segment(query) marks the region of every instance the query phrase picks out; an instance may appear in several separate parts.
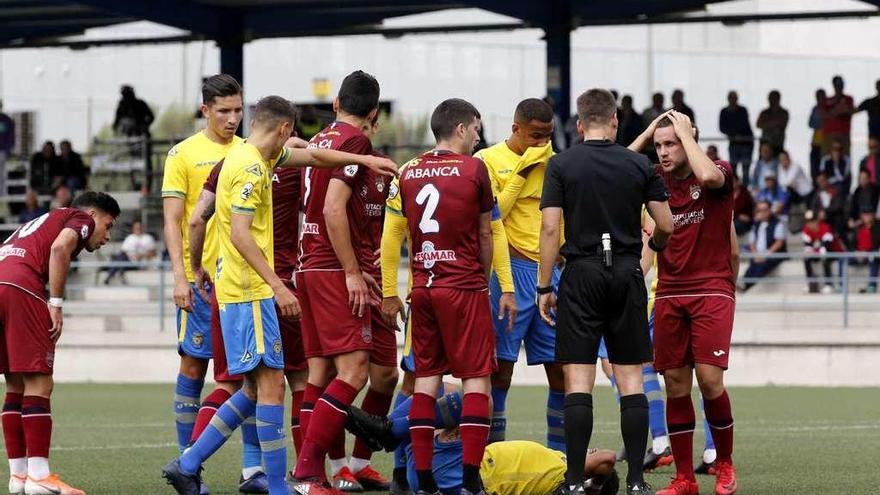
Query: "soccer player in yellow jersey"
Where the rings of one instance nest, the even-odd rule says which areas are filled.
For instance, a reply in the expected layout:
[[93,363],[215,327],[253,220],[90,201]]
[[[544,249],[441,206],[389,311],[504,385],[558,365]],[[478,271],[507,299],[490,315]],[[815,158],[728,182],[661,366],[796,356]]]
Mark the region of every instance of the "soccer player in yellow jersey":
[[250,140],[232,148],[226,157],[218,181],[215,212],[220,246],[214,279],[230,373],[245,375],[244,386],[221,406],[202,435],[181,457],[166,466],[162,474],[180,494],[198,494],[200,465],[222,445],[235,429],[248,417],[255,415],[269,495],[286,495],[290,492],[284,479],[286,469],[286,451],[284,437],[284,412],[283,351],[275,305],[276,301],[283,317],[296,317],[300,314],[297,300],[273,271],[273,239],[272,172],[275,166],[314,166],[320,162],[338,167],[350,164],[362,165],[388,173],[396,168],[390,161],[381,158],[322,150],[286,149],[283,145],[291,135],[296,113],[292,104],[279,96],[270,96],[260,100],[255,107]]
[[[496,321],[496,339],[498,370],[492,377],[493,416],[490,434],[490,441],[504,440],[506,427],[505,405],[515,362],[524,343],[528,365],[544,365],[549,385],[546,414],[547,430],[547,447],[564,452],[565,444],[562,422],[564,403],[564,386],[561,366],[555,362],[555,332],[540,317],[535,301],[539,254],[539,236],[542,215],[539,206],[547,161],[552,155],[550,140],[553,130],[553,109],[545,102],[534,97],[519,102],[515,110],[511,134],[507,139],[477,153],[486,164],[492,179],[508,242],[518,313],[509,332],[505,323]],[[491,301],[494,309],[498,307],[500,289],[496,276],[490,282]],[[559,270],[555,268],[553,281],[555,287],[559,278]]]

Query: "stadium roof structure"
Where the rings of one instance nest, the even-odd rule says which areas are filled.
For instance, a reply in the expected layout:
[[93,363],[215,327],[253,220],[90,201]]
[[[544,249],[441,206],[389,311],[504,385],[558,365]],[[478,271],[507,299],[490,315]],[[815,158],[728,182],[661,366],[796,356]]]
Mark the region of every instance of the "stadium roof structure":
[[[725,2],[729,0],[280,0],[0,0],[0,48],[60,46],[83,49],[91,46],[121,44],[141,44],[212,40],[217,41],[221,54],[221,70],[243,79],[243,43],[262,38],[372,34],[399,36],[405,34],[538,28],[544,30],[547,47],[547,93],[555,99],[557,114],[567,115],[569,107],[570,54],[570,32],[578,27],[589,26],[667,23],[718,22],[737,24],[751,21],[867,17],[880,14],[880,0],[862,0],[868,9],[851,11],[817,12],[752,13],[741,15],[707,15],[704,10],[708,4]],[[385,19],[459,8],[477,8],[511,17],[513,21],[497,23],[389,28],[382,25]],[[83,34],[86,30],[143,20],[177,28],[189,33],[158,38],[94,39],[71,39],[67,37]]]

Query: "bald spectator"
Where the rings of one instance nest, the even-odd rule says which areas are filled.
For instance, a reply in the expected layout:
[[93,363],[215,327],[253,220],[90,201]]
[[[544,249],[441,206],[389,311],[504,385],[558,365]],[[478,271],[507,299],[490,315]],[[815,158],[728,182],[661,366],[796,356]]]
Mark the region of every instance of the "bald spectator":
[[823,143],[823,152],[828,153],[831,149],[832,143],[836,141],[840,143],[846,155],[850,155],[850,144],[851,120],[854,109],[854,102],[852,97],[843,93],[844,87],[844,82],[842,77],[838,75],[832,79],[834,94],[826,99],[820,110],[822,119]]
[[688,116],[694,124],[696,122],[694,112],[684,101],[684,92],[680,89],[675,89],[672,94],[671,97],[673,109]]
[[868,136],[876,139],[880,139],[880,79],[878,79],[875,84],[877,94],[873,97],[865,100],[860,104],[856,110],[856,112],[865,111],[868,116]]
[[751,166],[754,147],[754,138],[747,109],[738,104],[738,94],[734,91],[730,91],[727,96],[728,105],[719,112],[719,130],[728,137],[729,162],[735,172],[748,179]]
[[760,112],[756,125],[762,132],[761,141],[770,144],[774,153],[778,153],[784,148],[786,127],[789,119],[789,112],[780,105],[781,97],[779,90],[771,90],[768,95],[768,100],[769,106]]

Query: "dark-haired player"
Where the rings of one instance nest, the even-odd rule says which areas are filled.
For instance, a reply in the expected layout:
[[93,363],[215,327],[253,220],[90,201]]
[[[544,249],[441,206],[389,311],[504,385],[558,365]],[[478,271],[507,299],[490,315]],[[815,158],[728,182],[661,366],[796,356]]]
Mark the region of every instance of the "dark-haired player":
[[495,340],[487,289],[487,278],[492,262],[492,215],[497,214],[486,165],[469,155],[479,140],[480,114],[472,104],[460,99],[449,99],[439,104],[431,116],[431,129],[437,141],[436,148],[419,156],[408,164],[399,180],[402,214],[407,220],[412,256],[413,287],[411,295],[412,340],[416,378],[410,414],[413,455],[421,492],[432,494],[439,491],[432,473],[432,459],[436,395],[443,374],[449,373],[462,380],[464,393],[461,425],[463,494],[481,493],[479,468],[489,432],[489,404],[490,376],[495,370]]
[[736,475],[732,462],[734,424],[730,402],[723,379],[728,363],[735,305],[734,261],[731,255],[731,227],[733,207],[733,171],[727,162],[711,160],[696,142],[694,128],[690,118],[676,111],[669,111],[656,119],[629,148],[639,151],[652,139],[660,161],[661,174],[670,192],[669,204],[673,214],[675,234],[665,249],[658,253],[658,283],[655,300],[654,368],[663,374],[666,387],[668,431],[677,473],[670,485],[657,493],[661,495],[690,495],[698,493],[693,466],[693,433],[695,426],[695,411],[690,397],[694,373],[703,398],[706,416],[716,448],[716,495],[731,495],[737,491]]
[[[504,440],[506,427],[505,406],[515,362],[524,343],[528,365],[544,365],[549,387],[547,401],[547,446],[555,450],[566,451],[562,421],[564,402],[564,385],[561,365],[555,362],[555,332],[540,317],[535,303],[539,253],[538,245],[541,220],[540,203],[547,161],[553,154],[550,142],[554,129],[552,108],[541,99],[531,98],[522,101],[516,107],[510,136],[505,140],[478,152],[475,156],[484,161],[490,173],[507,238],[513,282],[513,287],[505,287],[499,284],[497,275],[493,274],[490,281],[490,290],[493,312],[498,312],[505,302],[505,295],[515,289],[516,318],[513,322],[495,321],[495,328],[498,364],[498,371],[492,378],[493,415],[490,441]],[[554,286],[558,281],[560,272],[554,271]]]
[[83,491],[71,487],[50,471],[48,461],[52,428],[50,399],[53,388],[53,369],[56,344],[62,332],[62,312],[64,289],[71,260],[84,249],[94,252],[110,240],[109,234],[121,210],[114,198],[102,192],[85,192],[76,198],[70,207],[53,210],[21,226],[0,247],[0,370],[5,374],[6,395],[3,407],[2,424],[10,469],[9,493],[77,495],[84,495]]

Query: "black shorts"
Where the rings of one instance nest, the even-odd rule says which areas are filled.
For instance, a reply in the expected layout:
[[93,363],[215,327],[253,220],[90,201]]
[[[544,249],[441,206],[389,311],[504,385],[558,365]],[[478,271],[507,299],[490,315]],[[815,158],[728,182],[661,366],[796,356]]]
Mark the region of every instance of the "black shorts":
[[612,268],[606,268],[601,258],[580,258],[567,263],[561,277],[558,293],[557,312],[558,316],[555,355],[557,362],[576,364],[596,364],[600,339],[604,337],[610,362],[616,364],[638,364],[653,361],[653,355],[647,320],[647,291],[638,258],[618,256],[613,261]]

